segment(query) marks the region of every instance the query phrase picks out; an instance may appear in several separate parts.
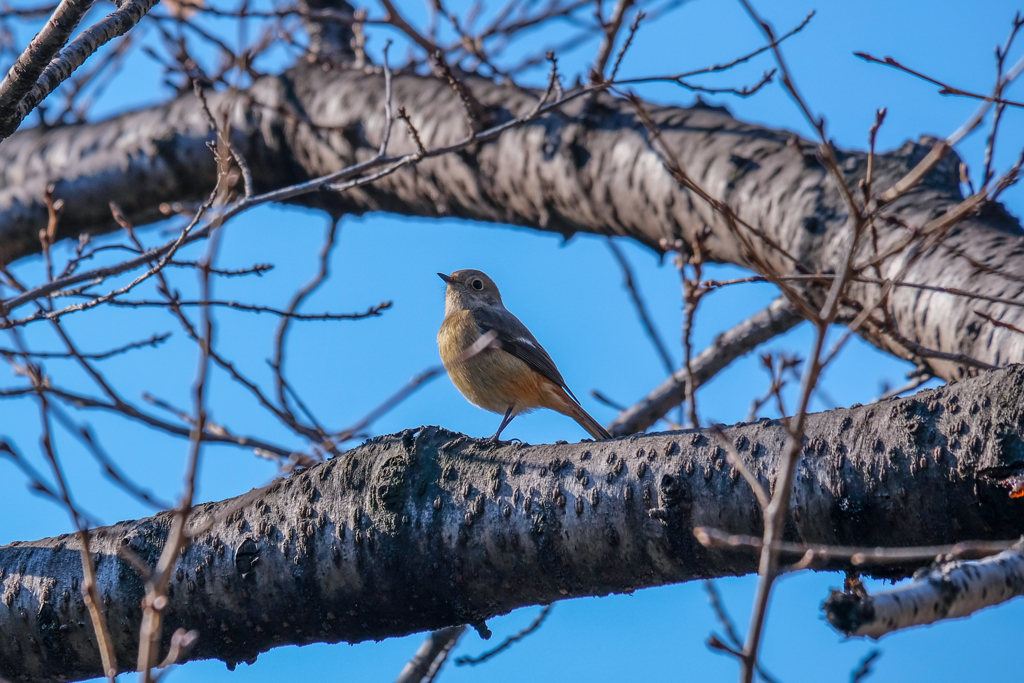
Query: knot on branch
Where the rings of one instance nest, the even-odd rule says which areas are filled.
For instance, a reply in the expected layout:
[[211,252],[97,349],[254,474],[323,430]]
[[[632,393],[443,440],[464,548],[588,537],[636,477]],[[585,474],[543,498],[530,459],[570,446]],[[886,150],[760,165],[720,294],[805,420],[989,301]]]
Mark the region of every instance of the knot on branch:
[[[917,142],[907,140],[894,154],[878,156],[879,166],[875,176],[882,182],[877,187],[882,187],[892,184],[918,165],[932,150],[938,139],[925,135]],[[948,188],[959,188],[961,180],[961,159],[953,149],[947,149],[941,158],[925,175],[918,184],[923,187]],[[891,178],[890,182],[886,182],[886,176]]]
[[358,63],[361,68],[363,59],[361,32],[361,19],[365,17],[365,13],[360,14],[345,0],[302,0],[303,20],[304,26],[309,36],[309,48],[312,58],[328,62],[347,65]]
[[863,624],[868,623],[874,620],[874,603],[870,596],[848,593],[838,590],[832,590],[829,596],[822,605],[829,623],[837,630],[847,635],[857,632]]

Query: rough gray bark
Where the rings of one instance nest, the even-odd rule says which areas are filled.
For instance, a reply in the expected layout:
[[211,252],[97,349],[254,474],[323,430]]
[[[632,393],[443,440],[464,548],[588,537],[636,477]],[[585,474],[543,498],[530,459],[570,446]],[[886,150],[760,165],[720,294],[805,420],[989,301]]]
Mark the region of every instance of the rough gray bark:
[[[705,244],[710,259],[751,267],[755,263],[718,215],[672,180],[646,142],[647,133],[627,103],[601,96],[581,115],[582,102],[504,133],[475,151],[428,160],[345,195],[321,192],[299,201],[340,212],[386,211],[419,216],[456,216],[570,234],[581,232],[628,236],[657,250],[661,239],[690,241],[706,224],[712,231]],[[35,250],[47,216],[41,197],[47,183],[57,182],[56,196],[65,200],[62,236],[113,230],[107,202],[116,201],[137,225],[158,219],[160,203],[203,198],[212,185],[216,169],[204,142],[211,137],[195,97],[188,94],[170,103],[97,123],[16,133],[0,147],[0,257],[8,261]],[[814,159],[812,146],[787,132],[765,129],[736,120],[720,107],[650,107],[666,141],[695,180],[774,240],[808,272],[835,273],[848,233],[846,207],[823,167]],[[257,189],[271,189],[332,172],[373,155],[383,132],[383,75],[353,70],[333,71],[299,66],[279,77],[267,77],[234,98],[210,94],[212,106],[230,108],[234,141],[254,169]],[[962,220],[941,245],[928,250],[904,275],[907,282],[956,287],[987,296],[1019,300],[1024,289],[1024,248],[1020,224],[997,203],[988,203],[975,215]],[[1022,307],[900,286],[889,300],[899,334],[928,349],[967,355],[994,366],[1024,358],[1024,337],[980,320],[975,309],[1024,328]],[[394,78],[395,106],[406,106],[427,148],[457,141],[467,133],[462,107],[446,84],[435,78],[404,74]],[[951,152],[918,185],[885,209],[894,220],[877,223],[877,244],[882,251],[907,235],[901,223],[918,228],[960,202],[958,160]],[[467,77],[478,99],[500,120],[528,111],[536,102],[522,91]],[[874,187],[882,191],[923,158],[928,146],[909,143],[877,158]],[[872,324],[857,331],[871,343],[905,358],[919,360],[895,336]],[[779,275],[797,271],[796,262],[756,238],[751,239],[759,260]],[[865,153],[840,153],[840,161],[851,185],[865,174]],[[875,304],[879,286],[855,282],[849,293],[855,308]],[[926,360],[933,373],[948,380],[970,372],[949,360]],[[907,256],[903,252],[880,264],[882,278],[896,276]],[[415,151],[407,134],[396,133],[391,151]],[[804,286],[805,295],[820,302],[824,290],[821,284]],[[872,240],[863,240],[858,261],[869,257]]]
[[[335,459],[237,499],[199,506],[192,524],[217,519],[181,556],[166,617],[165,635],[180,626],[200,631],[191,659],[218,657],[233,665],[278,645],[376,639],[483,620],[519,607],[576,596],[626,592],[649,586],[757,571],[756,554],[703,548],[692,535],[695,526],[708,526],[743,534],[761,534],[761,512],[754,495],[709,433],[695,430],[582,443],[538,446],[489,444],[430,427],[377,438]],[[809,416],[804,454],[795,479],[787,540],[824,544],[906,546],[944,544],[966,539],[1011,539],[1020,535],[1024,501],[1010,498],[1000,479],[1024,469],[1024,366],[1015,366],[908,398]],[[75,536],[64,536],[0,547],[0,675],[12,681],[80,679],[99,675],[99,660],[80,594],[81,566]],[[124,544],[150,563],[158,556],[172,517],[166,514],[96,530],[92,543],[98,583],[121,668],[133,665],[138,636],[142,582],[116,552]],[[772,487],[786,436],[780,422],[764,420],[726,430],[730,439],[766,487]],[[887,568],[888,576],[906,575],[913,567]]]

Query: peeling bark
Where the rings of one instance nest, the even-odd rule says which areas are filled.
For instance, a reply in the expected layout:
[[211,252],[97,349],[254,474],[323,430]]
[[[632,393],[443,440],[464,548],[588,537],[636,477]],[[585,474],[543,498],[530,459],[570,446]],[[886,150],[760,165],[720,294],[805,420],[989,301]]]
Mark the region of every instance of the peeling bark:
[[[582,102],[504,133],[474,152],[428,160],[345,195],[322,192],[297,200],[338,214],[383,211],[427,217],[452,216],[570,234],[581,232],[626,236],[657,250],[660,239],[688,241],[706,225],[712,230],[704,245],[710,259],[750,267],[755,264],[718,215],[675,183],[646,143],[646,132],[627,103],[601,95],[582,113]],[[42,194],[47,183],[57,182],[56,196],[66,201],[61,236],[114,230],[107,203],[115,200],[136,225],[158,220],[160,203],[200,199],[212,188],[216,168],[204,143],[212,138],[195,97],[187,94],[167,104],[94,123],[19,132],[0,145],[0,258],[9,261],[38,249],[38,230],[47,223]],[[717,107],[652,107],[649,111],[688,172],[713,195],[729,203],[743,219],[780,244],[788,256],[754,238],[756,255],[778,274],[795,272],[796,262],[812,272],[837,272],[847,234],[847,208],[809,144],[788,133],[743,123]],[[383,135],[383,74],[353,70],[333,71],[300,66],[278,77],[265,77],[240,95],[210,94],[212,107],[230,110],[234,144],[249,160],[257,190],[269,190],[329,173],[373,156]],[[905,281],[960,288],[986,296],[1022,300],[1024,289],[1024,246],[1019,222],[995,202],[959,222],[942,244],[929,250],[905,273]],[[889,301],[899,334],[924,348],[970,356],[996,367],[1024,359],[1024,336],[983,322],[974,310],[1024,328],[1022,307],[898,286]],[[406,106],[427,148],[455,142],[467,134],[462,105],[440,79],[402,73],[394,78],[395,106]],[[961,202],[957,156],[950,152],[919,184],[886,208],[886,215],[917,229]],[[529,111],[536,101],[521,91],[469,76],[465,81],[498,122]],[[876,157],[873,187],[882,192],[923,158],[930,146],[908,142],[901,148]],[[890,333],[869,324],[857,331],[868,341],[905,359],[920,360]],[[852,187],[865,174],[866,153],[842,151],[838,157]],[[907,234],[896,222],[878,221],[876,242],[882,252]],[[849,292],[855,308],[874,305],[880,290],[876,284],[854,283]],[[949,360],[926,360],[935,375],[952,380],[974,372]],[[881,278],[895,277],[908,255],[900,253],[880,264]],[[390,152],[414,152],[409,136],[396,133]],[[821,283],[802,288],[811,301],[824,299]],[[859,263],[870,257],[871,239],[859,248]]]
[[[218,658],[234,665],[278,645],[377,639],[479,621],[526,605],[756,571],[757,555],[702,547],[693,536],[694,526],[710,526],[741,534],[761,533],[761,511],[753,494],[710,434],[697,429],[604,441],[536,446],[482,443],[432,426],[377,438],[330,461],[236,499],[198,506],[190,523],[193,528],[215,519],[180,556],[166,613],[165,635],[179,626],[200,631],[191,659]],[[1009,498],[1001,479],[1024,470],[1024,366],[1015,366],[904,399],[808,416],[805,447],[796,475],[786,540],[823,544],[897,546],[945,544],[967,539],[1005,539],[1020,536],[1024,500]],[[12,681],[81,679],[100,675],[100,663],[80,594],[81,568],[75,536],[0,546],[0,675]],[[169,513],[95,530],[92,542],[97,578],[120,667],[131,666],[137,646],[143,583],[116,552],[124,544],[149,563],[156,561],[172,519]],[[725,431],[752,471],[770,489],[787,436],[779,421],[764,420]],[[914,567],[885,568],[886,576],[906,576]]]

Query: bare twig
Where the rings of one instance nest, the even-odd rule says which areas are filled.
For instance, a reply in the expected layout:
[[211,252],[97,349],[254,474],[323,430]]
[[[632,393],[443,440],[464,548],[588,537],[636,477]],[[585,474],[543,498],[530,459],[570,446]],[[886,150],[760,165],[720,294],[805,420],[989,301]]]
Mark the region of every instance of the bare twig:
[[[168,536],[154,572],[146,582],[146,593],[142,603],[143,611],[142,624],[140,628],[138,666],[143,683],[153,683],[152,668],[156,666],[162,629],[162,613],[168,603],[166,590],[180,553],[190,539],[185,532],[185,524],[191,511],[204,432],[203,427],[207,423],[204,399],[213,341],[213,325],[209,306],[203,306],[202,310],[200,354],[199,367],[193,389],[194,399],[194,415],[184,487],[180,502],[175,511]],[[200,282],[203,299],[209,301],[211,280],[208,269],[212,263],[219,243],[220,230],[216,230],[212,235],[205,258],[200,269]],[[226,158],[226,150],[219,149],[220,159]],[[222,164],[220,175],[227,175]],[[226,191],[227,182],[219,182],[224,186]]]
[[398,116],[406,125],[410,135],[416,145],[417,151],[418,158],[425,158],[428,152],[424,146],[418,131],[412,122],[410,117],[403,106],[399,108]]
[[[729,641],[729,645],[725,644],[713,634],[708,638],[707,645],[711,648],[726,652],[741,659],[743,645],[734,625],[721,600],[713,581],[705,579],[704,584],[705,589],[708,594],[708,600],[719,622],[722,626]],[[765,671],[759,664],[756,671],[766,683],[776,683],[776,679]]]
[[471,665],[476,665],[485,662],[537,630],[543,623],[551,612],[553,605],[546,605],[541,611],[531,624],[521,631],[507,638],[498,646],[476,657],[464,656],[455,660],[456,666]]
[[[192,429],[165,421],[143,412],[118,397],[108,403],[83,394],[70,392],[50,384],[44,387],[44,391],[77,408],[86,408],[99,409],[117,413],[170,434],[178,436],[188,437]],[[245,436],[234,435],[225,429],[211,430],[208,426],[203,435],[204,441],[229,444],[249,449],[257,449],[284,457],[289,457],[293,451],[262,440]],[[12,390],[0,390],[0,398],[18,397],[32,394],[36,389],[27,388]]]
[[[92,555],[89,548],[89,521],[83,517],[72,500],[56,451],[50,420],[51,407],[44,388],[50,382],[43,376],[41,367],[26,362],[23,369],[33,384],[32,388],[39,402],[42,431],[41,442],[43,451],[56,483],[56,491],[47,487],[37,475],[32,475],[37,489],[45,492],[63,505],[70,515],[77,530],[81,546],[80,552],[83,571],[82,593],[84,603],[89,613],[101,657],[102,671],[109,681],[113,683],[118,672],[116,657],[95,579]],[[0,452],[6,452],[28,472],[27,466],[5,442],[0,442]],[[22,346],[20,336],[15,333],[14,340]],[[22,347],[22,354],[27,351]]]
[[638,30],[640,23],[646,15],[642,11],[638,11],[631,25],[627,38],[619,52],[614,63],[611,74],[608,80],[614,82],[616,78],[623,59],[629,49]]
[[601,403],[617,410],[622,411],[626,410],[626,406],[614,400],[597,390],[590,390],[590,395]]
[[60,423],[71,433],[79,439],[102,467],[105,474],[125,491],[138,500],[159,510],[170,509],[170,505],[156,498],[129,479],[117,466],[103,450],[89,428],[84,425],[76,425],[72,419],[55,405],[50,404],[50,410]]
[[906,348],[910,353],[919,358],[929,358],[945,360],[966,366],[986,370],[995,370],[997,366],[984,362],[962,353],[946,352],[929,348],[904,336],[894,329],[890,329],[886,332],[899,344]]
[[307,284],[297,291],[289,303],[275,334],[274,345],[274,353],[271,365],[275,372],[278,401],[283,410],[290,412],[285,391],[287,384],[284,377],[285,342],[290,321],[294,318],[294,314],[305,298],[315,291],[324,281],[328,277],[330,259],[336,239],[338,222],[332,218],[329,223],[324,243],[320,250],[318,270],[314,276]]
[[875,159],[875,148],[877,133],[885,118],[887,111],[884,107],[876,111],[876,119],[869,131],[869,151],[867,161],[865,178],[861,185],[864,204],[866,204],[870,201]]
[[383,49],[383,68],[385,79],[385,131],[378,152],[378,156],[382,157],[386,156],[388,146],[392,130],[394,118],[393,111],[393,82],[392,74],[389,63],[389,52],[392,41],[388,40]]
[[910,381],[903,385],[893,389],[886,391],[880,396],[870,403],[875,403],[887,400],[901,395],[914,390],[923,384],[934,378],[925,366],[920,366],[907,375]]
[[694,320],[697,308],[702,297],[707,291],[699,288],[705,254],[704,242],[708,235],[707,231],[696,232],[691,244],[692,254],[688,262],[695,272],[692,279],[686,277],[685,263],[682,254],[679,254],[677,264],[682,278],[684,311],[682,329],[682,343],[684,351],[683,365],[688,377],[685,393],[689,424],[692,428],[700,426],[696,402],[696,383],[692,378],[693,369],[692,358],[692,333]]
[[467,627],[463,625],[440,629],[431,633],[412,658],[403,668],[395,683],[431,683],[436,677],[451,651],[455,646]]
[[[168,652],[164,659],[156,668],[164,670],[182,660],[199,637],[199,633],[196,629],[187,631],[182,628],[177,628],[172,636]],[[153,678],[157,681],[164,671],[163,671]]]
[[101,597],[96,585],[95,575],[89,543],[89,533],[87,529],[81,528],[78,533],[80,539],[83,570],[83,580],[82,584],[83,600],[89,612],[95,634],[96,633],[104,674],[111,683],[115,681],[118,670],[114,648],[103,611]]
[[[811,556],[815,560],[844,560],[855,566],[867,566],[931,561],[937,558],[978,558],[998,554],[1014,546],[1019,540],[1001,541],[968,541],[951,545],[898,548],[817,545],[776,541],[772,547],[779,553],[799,557]],[[755,552],[761,552],[765,546],[763,539],[754,536],[733,534],[707,527],[694,528],[694,536],[703,546]]]
[[941,159],[952,145],[946,140],[938,140],[929,152],[915,167],[881,195],[878,200],[880,204],[890,203],[902,195],[921,180]]
[[50,249],[56,239],[57,229],[64,205],[63,200],[54,198],[54,185],[50,183],[45,190],[43,196],[44,203],[47,207],[48,219],[47,228],[40,231],[39,237],[46,265],[47,281],[53,281],[53,269]]
[[527,117],[536,116],[547,103],[552,95],[557,99],[561,99],[561,88],[557,66],[557,58],[553,51],[547,52],[547,59],[551,62],[551,66],[548,85],[543,95],[533,110]]
[[[158,345],[170,337],[170,333],[154,334],[150,339],[134,342],[115,348],[109,351],[91,354],[87,353],[80,354],[83,358],[97,360],[109,358],[126,352],[130,350]],[[4,348],[0,348],[0,355],[6,355],[30,358],[72,358],[68,352],[46,352],[22,351]]]
[[154,307],[165,308],[174,306],[181,307],[223,307],[236,310],[260,313],[266,313],[288,319],[307,321],[325,321],[358,320],[381,315],[392,306],[392,302],[386,301],[371,306],[365,311],[358,313],[337,314],[331,313],[304,314],[263,306],[232,301],[214,300],[208,301],[188,300],[184,301],[176,300],[166,302],[160,301],[113,299],[105,303],[112,306],[133,308],[146,307]]
[[803,30],[814,16],[816,12],[812,11],[806,16],[804,20],[793,29],[764,46],[726,63],[666,76],[642,77],[617,81],[616,85],[625,85],[648,82],[665,81],[681,82],[686,79],[699,75],[723,72],[749,61],[759,55],[774,48],[789,38]]
[[645,303],[636,286],[632,270],[624,254],[613,238],[609,237],[606,242],[618,262],[623,273],[624,285],[629,292],[642,324],[664,365],[666,370],[671,375],[674,371],[673,364],[666,347],[655,327],[649,314]]
[[990,315],[977,310],[975,310],[974,313],[996,326],[1013,331],[1020,334],[1024,334],[1024,330],[1014,325],[999,320]]
[[855,52],[854,55],[869,62],[890,66],[940,87],[939,94],[961,96],[993,103],[1009,106],[1024,108],[1024,103],[1003,99],[998,96],[983,95],[960,89],[928,76],[902,64],[890,56],[880,59],[863,52]]
[[604,83],[606,66],[614,48],[615,41],[628,9],[633,5],[635,0],[617,0],[616,4],[608,21],[603,23],[604,35],[592,68],[590,74],[591,83]]
[[[910,282],[897,279],[887,279],[877,278],[861,275],[852,275],[849,281],[873,284],[894,288],[903,287],[935,292],[969,298],[975,300],[1004,304],[1008,306],[1024,307],[1024,300],[1012,298],[993,296],[980,292],[965,290],[953,287]],[[761,276],[750,276],[725,281],[705,280],[699,283],[703,289],[712,289],[739,284],[771,282],[771,279]],[[823,273],[782,276],[777,279],[786,282],[808,282],[812,281],[829,282],[835,279],[835,274]],[[1005,272],[1004,277],[1013,281],[1014,275]]]
[[104,674],[111,683],[115,680],[118,670],[114,648],[102,606],[102,602],[96,583],[92,557],[89,544],[90,537],[89,532],[72,502],[54,451],[47,413],[48,404],[44,395],[40,392],[39,397],[42,409],[44,430],[43,439],[44,449],[51,464],[64,503],[71,515],[78,530],[78,534],[81,545],[81,558],[83,570],[83,578],[82,587],[83,599],[89,613],[99,649]]
[[[993,92],[993,97],[996,101],[1001,97],[1004,90],[1009,81],[1004,81],[1003,72],[1006,58],[1011,48],[1017,33],[1024,24],[1024,17],[1018,12],[1014,19],[1011,32],[1003,48],[996,47],[996,82]],[[997,133],[1006,105],[1000,102],[996,107],[991,129],[986,146],[981,185],[986,186],[994,174],[992,167]]]
[[[767,308],[717,337],[713,344],[696,356],[692,361],[693,381],[699,386],[705,383],[734,360],[774,337],[787,331],[803,320],[784,297],[779,297]],[[688,380],[687,371],[683,370],[678,371],[641,401],[617,417],[609,427],[613,435],[625,435],[644,431],[664,416],[685,398],[685,384]]]
[[726,611],[713,581],[709,580],[705,580],[703,584],[708,595],[708,600],[719,622],[722,626],[731,644],[738,649],[742,649],[742,641],[739,637],[731,618]]
[[872,670],[872,666],[876,660],[880,657],[881,651],[877,649],[872,649],[859,663],[857,668],[851,674],[851,683],[860,683],[866,679],[870,674]]
[[333,435],[320,445],[328,451],[338,444],[351,439],[371,424],[404,400],[422,385],[440,374],[444,371],[443,366],[435,366],[424,371],[415,376],[404,386],[352,426]]

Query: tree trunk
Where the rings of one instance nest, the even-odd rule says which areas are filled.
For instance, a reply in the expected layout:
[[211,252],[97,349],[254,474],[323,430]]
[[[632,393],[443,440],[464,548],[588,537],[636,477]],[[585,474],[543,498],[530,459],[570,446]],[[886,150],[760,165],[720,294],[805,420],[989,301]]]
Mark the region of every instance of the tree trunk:
[[[475,150],[425,161],[346,194],[320,192],[298,198],[301,203],[341,212],[385,211],[418,216],[454,216],[571,234],[582,232],[626,236],[657,250],[662,239],[691,241],[707,225],[711,232],[704,245],[711,259],[783,274],[838,272],[848,239],[847,210],[829,175],[814,157],[814,146],[787,133],[739,122],[720,107],[650,107],[651,114],[689,175],[782,249],[753,236],[745,247],[711,208],[675,182],[647,143],[647,133],[628,103],[601,95],[584,114],[582,97],[557,112],[507,131]],[[38,231],[47,224],[42,194],[49,182],[65,202],[62,237],[114,230],[107,203],[115,200],[138,225],[159,219],[161,203],[198,200],[210,191],[217,171],[205,141],[213,139],[197,99],[190,93],[164,105],[93,123],[16,133],[0,146],[0,258],[9,261],[38,249]],[[233,140],[253,169],[257,189],[272,189],[326,174],[373,156],[384,132],[384,77],[380,72],[336,71],[300,66],[278,77],[265,77],[243,93],[208,95],[215,111],[229,111]],[[953,380],[975,371],[949,360],[920,358],[900,337],[927,349],[968,356],[997,367],[1024,357],[1024,336],[984,321],[975,310],[1024,328],[1024,311],[1018,306],[901,286],[888,299],[896,333],[878,318],[857,330],[868,341],[901,357],[927,363],[936,376]],[[906,282],[957,288],[990,297],[1018,300],[1024,290],[1024,246],[1019,222],[991,201],[958,223],[941,244],[926,251],[903,275]],[[960,203],[959,160],[950,152],[921,182],[887,207],[872,239],[861,240],[857,263],[865,263],[876,245],[881,251]],[[394,105],[406,107],[427,149],[461,140],[468,131],[462,106],[446,84],[432,77],[401,73],[394,78]],[[537,102],[517,89],[470,77],[466,81],[497,122],[526,113]],[[874,187],[883,191],[921,160],[930,147],[909,143],[876,159]],[[876,303],[881,286],[855,282],[848,293],[851,315]],[[845,151],[838,156],[851,188],[865,175],[866,153]],[[879,264],[880,279],[895,277],[908,256],[905,250]],[[389,151],[414,152],[414,144],[398,122]],[[821,303],[827,282],[798,288],[813,302]]]
[[[708,431],[694,430],[561,445],[496,445],[428,427],[377,438],[337,458],[238,498],[197,507],[191,527],[215,520],[181,555],[166,613],[165,643],[176,626],[200,631],[190,658],[219,658],[233,665],[279,645],[376,639],[479,621],[526,605],[756,571],[756,554],[704,548],[694,539],[694,527],[710,526],[732,533],[761,535],[761,512],[754,495]],[[1013,539],[1020,534],[1024,500],[1010,498],[1000,479],[1024,470],[1024,366],[1015,366],[907,398],[809,416],[806,442],[795,480],[786,540],[835,545],[902,546],[944,544],[966,539]],[[0,676],[12,681],[81,679],[100,675],[100,661],[79,588],[82,575],[77,537],[67,536],[0,547]],[[144,583],[116,554],[125,545],[146,561],[155,562],[168,531],[170,513],[95,530],[92,544],[99,588],[121,670],[134,666]],[[725,431],[754,474],[771,489],[787,435],[779,421],[764,420]],[[915,567],[886,567],[878,575],[903,576]]]

